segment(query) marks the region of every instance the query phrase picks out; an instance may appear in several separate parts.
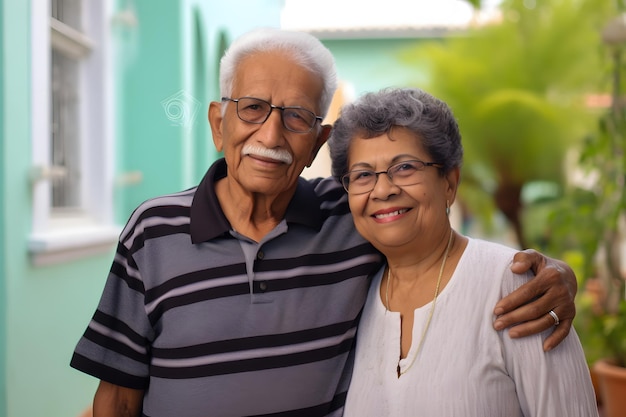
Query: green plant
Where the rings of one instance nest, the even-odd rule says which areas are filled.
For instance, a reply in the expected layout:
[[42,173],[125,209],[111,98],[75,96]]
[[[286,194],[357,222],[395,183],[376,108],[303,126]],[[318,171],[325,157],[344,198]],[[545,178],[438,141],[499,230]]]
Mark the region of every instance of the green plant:
[[[560,210],[553,215],[555,230],[579,247],[584,259],[583,276],[592,278],[582,283],[582,292],[578,300],[578,313],[575,322],[589,361],[594,361],[602,357],[608,357],[620,366],[626,367],[626,278],[622,271],[621,246],[626,237],[626,105],[621,80],[626,73],[621,61],[622,52],[626,49],[626,38],[617,43],[607,41],[606,30],[604,40],[609,46],[611,61],[607,75],[611,89],[611,106],[599,117],[596,131],[586,137],[580,154],[579,167],[591,180],[585,186],[573,187],[568,193],[566,202],[569,212]],[[626,20],[626,13],[614,21]]]
[[604,333],[606,338],[607,347],[613,358],[618,366],[626,367],[626,300],[622,299],[619,303],[619,307],[615,315],[604,315],[603,324]]
[[591,364],[602,358],[609,358],[616,366],[626,367],[626,300],[620,300],[617,311],[611,314],[595,311],[584,295],[578,302],[579,309],[574,324],[578,332],[585,351],[587,361]]
[[[574,323],[584,349],[587,360],[590,365],[603,358],[608,358],[618,366],[626,367],[626,300],[622,299],[618,303],[616,311],[609,313],[605,311],[601,301],[597,298],[606,294],[589,291],[588,287],[577,299],[577,313]],[[587,282],[596,284],[593,280]]]

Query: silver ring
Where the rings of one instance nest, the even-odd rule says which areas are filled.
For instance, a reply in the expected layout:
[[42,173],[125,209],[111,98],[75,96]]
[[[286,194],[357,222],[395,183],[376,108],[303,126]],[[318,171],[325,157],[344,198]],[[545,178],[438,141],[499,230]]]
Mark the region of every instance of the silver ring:
[[560,322],[559,318],[556,313],[552,310],[551,309],[548,313],[554,320],[554,326],[558,326]]

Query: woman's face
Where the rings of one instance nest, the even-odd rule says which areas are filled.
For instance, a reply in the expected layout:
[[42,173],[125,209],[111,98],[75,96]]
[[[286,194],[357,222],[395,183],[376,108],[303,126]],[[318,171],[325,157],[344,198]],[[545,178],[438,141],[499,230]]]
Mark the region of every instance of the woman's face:
[[[454,200],[459,177],[459,170],[455,169],[444,177],[440,176],[437,167],[427,166],[422,170],[417,172],[416,183],[412,185],[400,186],[394,185],[386,174],[380,174],[372,191],[356,195],[349,193],[349,203],[356,227],[360,234],[385,254],[397,247],[405,249],[417,245],[427,246],[449,230],[449,223],[446,211],[446,200],[451,205]],[[424,149],[419,138],[405,128],[394,128],[391,132],[392,140],[388,134],[370,138],[356,137],[351,140],[348,156],[348,171],[365,169],[377,172],[386,171],[390,166],[403,161],[418,160],[425,162],[435,162]]]

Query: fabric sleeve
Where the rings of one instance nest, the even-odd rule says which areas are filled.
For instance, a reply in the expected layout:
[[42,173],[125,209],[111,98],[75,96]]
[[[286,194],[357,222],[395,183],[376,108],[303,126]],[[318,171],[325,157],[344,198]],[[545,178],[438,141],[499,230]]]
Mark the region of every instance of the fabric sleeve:
[[[539,334],[518,339],[510,339],[507,331],[499,332],[502,341],[506,366],[510,376],[514,380],[520,403],[524,416],[551,416],[586,417],[599,415],[589,372],[581,344],[573,327],[565,340],[550,352],[543,352],[543,342],[553,329],[551,328]],[[530,279],[530,275],[516,275],[507,270],[503,278],[501,295],[505,296]]]
[[[134,262],[130,248],[120,240],[99,304],[85,332],[78,343],[70,363],[72,367],[105,381],[128,388],[145,389],[148,384],[150,344],[154,337],[154,331],[145,309],[144,296],[145,292],[141,274]],[[137,244],[137,238],[133,238],[134,243]]]

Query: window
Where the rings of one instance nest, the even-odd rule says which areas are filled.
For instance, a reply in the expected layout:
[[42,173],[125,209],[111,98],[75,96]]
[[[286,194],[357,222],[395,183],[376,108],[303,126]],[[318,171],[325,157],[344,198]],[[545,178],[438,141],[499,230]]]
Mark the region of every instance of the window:
[[33,164],[31,179],[33,194],[33,226],[29,244],[34,264],[43,264],[64,261],[111,248],[112,243],[116,240],[119,229],[113,225],[113,145],[112,90],[109,50],[109,1],[75,0],[32,0],[32,134]]

